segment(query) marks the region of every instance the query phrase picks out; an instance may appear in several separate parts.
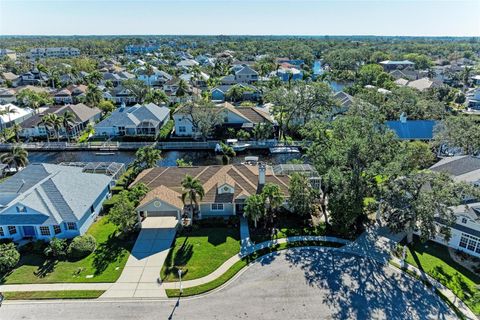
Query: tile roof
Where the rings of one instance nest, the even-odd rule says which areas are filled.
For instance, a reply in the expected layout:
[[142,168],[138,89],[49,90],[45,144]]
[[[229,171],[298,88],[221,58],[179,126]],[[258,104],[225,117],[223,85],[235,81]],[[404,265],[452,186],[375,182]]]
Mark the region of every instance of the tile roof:
[[181,198],[181,194],[163,185],[160,185],[147,193],[147,194],[142,200],[139,204],[138,207],[144,206],[153,200],[158,199],[163,201],[181,210],[182,210],[184,206]]

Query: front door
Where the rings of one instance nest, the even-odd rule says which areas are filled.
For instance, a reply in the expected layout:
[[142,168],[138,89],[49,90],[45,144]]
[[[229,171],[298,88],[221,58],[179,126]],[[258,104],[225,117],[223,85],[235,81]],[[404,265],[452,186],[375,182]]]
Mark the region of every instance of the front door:
[[35,237],[35,228],[32,226],[23,226],[23,231],[24,237],[28,238]]

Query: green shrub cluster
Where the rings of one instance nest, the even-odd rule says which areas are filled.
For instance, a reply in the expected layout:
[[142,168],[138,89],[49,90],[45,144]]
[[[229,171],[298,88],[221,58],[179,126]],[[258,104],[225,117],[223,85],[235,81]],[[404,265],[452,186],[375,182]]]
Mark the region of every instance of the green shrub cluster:
[[12,269],[16,266],[20,259],[20,253],[18,252],[14,243],[6,243],[4,244],[0,244],[0,274],[4,274]]
[[78,236],[73,239],[68,248],[68,256],[72,258],[77,258],[77,259],[85,257],[92,253],[95,249],[97,244],[96,239],[91,235],[87,234],[82,236]]

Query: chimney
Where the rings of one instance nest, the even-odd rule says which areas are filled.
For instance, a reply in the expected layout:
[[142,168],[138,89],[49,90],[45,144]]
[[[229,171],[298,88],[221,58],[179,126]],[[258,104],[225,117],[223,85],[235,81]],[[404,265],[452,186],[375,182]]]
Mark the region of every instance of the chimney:
[[259,172],[258,177],[258,185],[261,186],[265,185],[266,169],[266,164],[262,162],[259,162],[258,168]]
[[406,123],[407,121],[407,117],[405,113],[403,111],[402,114],[400,116],[400,122],[402,123]]

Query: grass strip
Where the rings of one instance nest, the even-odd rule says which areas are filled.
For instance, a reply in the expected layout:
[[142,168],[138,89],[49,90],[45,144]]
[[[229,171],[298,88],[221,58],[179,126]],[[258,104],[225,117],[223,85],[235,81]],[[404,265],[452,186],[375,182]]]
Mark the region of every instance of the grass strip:
[[28,291],[6,292],[4,294],[6,300],[34,300],[57,299],[95,299],[101,296],[105,291],[103,290],[70,290],[68,291]]
[[[184,288],[181,296],[185,297],[202,294],[217,288],[224,284],[234,276],[247,265],[260,257],[270,253],[296,247],[312,246],[335,247],[341,247],[343,244],[333,242],[317,241],[301,241],[297,242],[277,244],[277,245],[259,250],[241,259],[231,266],[226,272],[216,279],[210,282],[197,286],[186,288]],[[167,296],[171,298],[180,296],[180,289],[166,289]]]

